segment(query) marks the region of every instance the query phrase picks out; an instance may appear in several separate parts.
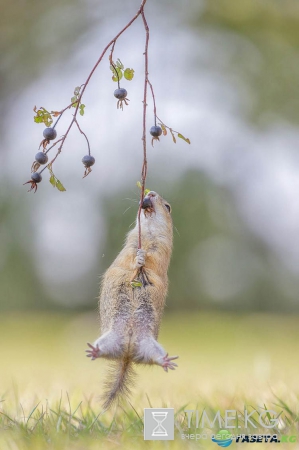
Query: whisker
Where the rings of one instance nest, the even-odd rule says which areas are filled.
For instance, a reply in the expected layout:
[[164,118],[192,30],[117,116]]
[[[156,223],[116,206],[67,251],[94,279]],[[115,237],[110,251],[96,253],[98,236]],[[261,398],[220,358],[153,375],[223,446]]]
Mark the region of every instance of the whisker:
[[131,207],[130,205],[123,213],[123,216]]
[[180,234],[177,228],[174,226],[174,228],[180,238]]
[[132,201],[137,203],[139,201],[137,199],[127,198],[124,199],[127,200]]

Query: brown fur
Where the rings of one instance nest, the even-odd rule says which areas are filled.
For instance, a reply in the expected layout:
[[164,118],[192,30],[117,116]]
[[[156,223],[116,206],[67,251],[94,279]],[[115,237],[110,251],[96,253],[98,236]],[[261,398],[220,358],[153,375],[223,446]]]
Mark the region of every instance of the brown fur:
[[[118,361],[109,377],[104,396],[104,409],[108,408],[121,395],[127,395],[129,391],[128,385],[133,372],[131,363],[157,364],[162,366],[165,370],[174,369],[175,364],[170,361],[168,355],[156,340],[158,336],[168,285],[167,272],[172,250],[172,219],[165,200],[152,190],[146,198],[151,200],[153,207],[141,211],[142,245],[142,254],[138,256],[138,225],[128,234],[123,248],[103,277],[99,302],[101,330],[101,336],[88,351],[93,360],[99,356]],[[130,282],[136,273],[140,273],[134,279],[143,282],[148,280],[147,284],[133,288]],[[144,278],[140,272],[140,265],[145,274]]]

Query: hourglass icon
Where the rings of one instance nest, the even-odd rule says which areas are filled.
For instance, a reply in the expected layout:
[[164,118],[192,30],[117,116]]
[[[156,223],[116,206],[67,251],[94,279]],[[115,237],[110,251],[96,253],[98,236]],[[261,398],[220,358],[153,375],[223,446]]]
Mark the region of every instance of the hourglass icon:
[[157,437],[168,436],[168,434],[166,430],[162,425],[162,424],[165,420],[167,418],[168,412],[162,411],[155,411],[151,413],[153,418],[157,423],[157,425],[154,429],[151,436],[153,437]]

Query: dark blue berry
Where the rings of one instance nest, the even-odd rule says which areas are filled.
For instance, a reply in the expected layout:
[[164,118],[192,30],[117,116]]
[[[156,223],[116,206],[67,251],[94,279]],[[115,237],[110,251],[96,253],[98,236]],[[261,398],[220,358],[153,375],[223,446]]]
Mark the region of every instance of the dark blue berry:
[[48,157],[46,153],[42,152],[38,152],[35,156],[35,160],[40,164],[42,165],[47,163],[48,161]]
[[42,177],[40,173],[36,172],[35,172],[31,174],[31,180],[35,182],[36,183],[38,183],[42,181]]
[[154,137],[159,137],[162,133],[162,128],[159,126],[155,126],[157,125],[153,126],[152,126],[150,130],[150,134]]
[[85,167],[91,167],[95,162],[95,158],[93,156],[89,155],[85,155],[82,159],[82,161]]
[[43,132],[43,135],[45,139],[50,140],[54,140],[56,138],[57,134],[56,130],[54,128],[48,127],[50,128],[45,128]]
[[117,99],[122,100],[123,100],[127,97],[127,93],[126,89],[122,88],[119,88],[114,91],[114,95]]

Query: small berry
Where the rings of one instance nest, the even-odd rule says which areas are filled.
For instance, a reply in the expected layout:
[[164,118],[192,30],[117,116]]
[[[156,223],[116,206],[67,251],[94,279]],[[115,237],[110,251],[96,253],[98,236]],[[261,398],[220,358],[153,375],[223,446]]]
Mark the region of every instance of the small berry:
[[117,99],[122,100],[123,100],[127,97],[127,93],[126,89],[122,88],[119,88],[114,91],[114,95]]
[[40,173],[36,172],[35,172],[31,174],[31,180],[35,182],[36,183],[40,183],[42,181],[42,177]]
[[82,159],[82,163],[83,163],[85,167],[91,167],[95,162],[95,158],[93,156],[89,155],[85,155]]
[[54,128],[48,127],[50,128],[45,128],[43,132],[43,135],[45,139],[50,140],[54,140],[56,138],[57,134],[56,130]]
[[38,152],[35,156],[35,160],[40,164],[42,165],[47,163],[48,161],[48,155],[46,153],[42,152]]
[[159,137],[162,133],[162,128],[159,126],[155,126],[157,125],[153,126],[152,126],[150,130],[150,134],[154,137]]

